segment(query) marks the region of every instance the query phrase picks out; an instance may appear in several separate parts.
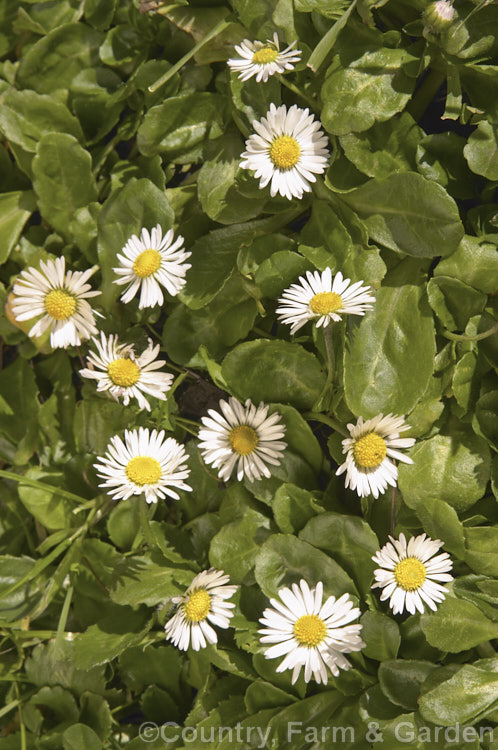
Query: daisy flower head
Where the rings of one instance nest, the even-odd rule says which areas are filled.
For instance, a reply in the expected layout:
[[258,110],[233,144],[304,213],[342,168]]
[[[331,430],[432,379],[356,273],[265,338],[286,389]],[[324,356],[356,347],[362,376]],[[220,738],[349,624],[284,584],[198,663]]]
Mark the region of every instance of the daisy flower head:
[[411,427],[404,422],[404,417],[391,414],[384,416],[380,414],[373,418],[365,421],[362,417],[358,418],[356,426],[351,423],[347,424],[351,437],[342,441],[343,451],[346,455],[346,459],[336,472],[336,476],[346,471],[346,487],[356,491],[361,498],[370,494],[376,498],[386,490],[389,485],[396,487],[398,475],[397,465],[390,459],[395,459],[411,465],[413,460],[398,450],[414,446],[415,438],[401,438],[400,433]]
[[183,262],[192,254],[183,249],[183,238],[180,234],[173,243],[174,233],[171,228],[163,237],[161,228],[159,224],[149,232],[146,228],[142,228],[140,239],[135,234],[130,238],[124,247],[121,254],[116,255],[121,265],[113,270],[120,278],[113,282],[118,285],[129,284],[121,297],[122,302],[127,303],[133,299],[140,289],[139,309],[163,304],[164,298],[161,286],[165,288],[170,295],[174,296],[178,294],[186,283],[185,276],[191,265]]
[[291,325],[291,334],[295,333],[306,324],[308,320],[315,319],[317,327],[326,327],[331,322],[336,322],[341,320],[344,314],[364,315],[366,310],[372,309],[374,300],[370,286],[362,286],[363,281],[352,283],[350,279],[344,279],[340,271],[333,278],[331,268],[326,268],[321,274],[317,271],[313,272],[308,271],[305,277],[300,275],[298,283],[293,284],[283,292],[282,297],[277,301],[281,306],[277,308],[278,318],[282,323]]
[[219,404],[221,413],[211,409],[207,412],[209,416],[201,419],[203,426],[199,431],[200,447],[204,462],[218,469],[218,477],[227,482],[236,467],[237,479],[242,480],[245,474],[250,482],[263,476],[268,478],[272,475],[267,464],[278,466],[287,444],[280,439],[285,435],[285,427],[281,422],[281,416],[277,412],[268,417],[269,407],[261,402],[257,408],[248,398],[243,406],[237,399],[230,397],[228,401],[220,400]]
[[235,50],[240,57],[228,59],[228,66],[235,72],[239,73],[239,79],[245,81],[256,75],[256,82],[267,82],[268,78],[276,73],[280,74],[294,69],[294,63],[298,63],[301,58],[301,50],[294,49],[296,41],[280,52],[278,33],[274,32],[273,41],[267,39],[266,43],[259,41],[252,42],[245,38],[240,45],[235,45]]
[[345,594],[338,599],[333,596],[328,597],[323,603],[323,582],[317,583],[316,587],[311,589],[305,580],[301,580],[299,586],[293,583],[292,588],[283,588],[278,593],[279,599],[270,599],[271,607],[264,610],[260,623],[266,627],[258,631],[261,635],[260,641],[265,644],[273,644],[265,652],[265,657],[269,659],[285,657],[276,669],[277,673],[292,669],[292,685],[296,682],[303,666],[305,682],[309,682],[313,675],[317,683],[328,684],[328,670],[337,677],[340,669],[347,670],[352,666],[344,654],[360,650],[366,645],[360,638],[361,624],[348,624],[359,617],[360,609],[354,607],[349,595]]
[[173,597],[172,602],[178,605],[177,611],[165,626],[166,639],[170,641],[181,650],[187,650],[190,644],[195,651],[206,647],[208,643],[213,644],[217,643],[217,635],[212,625],[225,629],[229,627],[229,622],[233,615],[235,604],[225,601],[234,595],[239,586],[229,584],[229,576],[220,571],[211,568],[200,573],[195,577],[183,596]]
[[453,577],[449,572],[452,568],[453,564],[448,553],[436,554],[445,542],[433,540],[424,533],[416,537],[411,537],[407,542],[402,532],[397,540],[389,536],[390,541],[371,558],[381,567],[374,571],[375,583],[371,588],[383,588],[380,598],[381,602],[389,598],[389,604],[394,614],[400,614],[406,609],[409,613],[424,612],[424,602],[435,612],[437,608],[436,603],[442,602],[446,594],[446,588],[440,584],[452,581]]
[[132,398],[136,398],[140,408],[150,411],[150,405],[144,393],[162,400],[166,399],[165,392],[170,389],[174,378],[172,374],[156,371],[167,362],[156,359],[160,349],[159,345],[153,346],[152,340],[148,338],[148,346],[140,356],[136,357],[132,345],[118,343],[118,335],[107,336],[101,331],[100,341],[93,337],[93,342],[98,352],[91,351],[88,356],[87,361],[90,367],[79,370],[81,377],[98,380],[97,391],[108,391],[117,401],[121,396],[126,407]]
[[304,192],[312,191],[310,183],[317,181],[315,175],[324,172],[328,163],[327,137],[320,128],[321,124],[307,109],[301,109],[293,104],[289,109],[284,105],[277,107],[272,103],[268,112],[260,121],[254,120],[252,124],[256,131],[246,142],[246,150],[242,154],[241,168],[253,170],[255,178],[259,179],[259,189],[263,188],[270,183],[270,191],[272,198],[278,193],[289,200],[293,197],[301,199]]
[[106,481],[98,486],[106,489],[107,493],[115,499],[127,499],[132,496],[144,493],[147,503],[155,503],[160,498],[171,497],[178,500],[179,496],[176,490],[193,491],[183,480],[188,478],[190,471],[186,463],[187,459],[184,448],[173,438],[164,439],[164,431],[159,432],[141,427],[133,430],[125,430],[124,441],[117,435],[112,437],[107,447],[106,456],[97,458],[100,463],[94,464],[98,476]]
[[13,286],[14,299],[12,305],[13,314],[16,320],[23,321],[41,316],[29,332],[29,336],[35,338],[40,336],[50,328],[50,343],[53,348],[66,348],[70,346],[77,346],[97,332],[93,311],[87,299],[99,295],[101,291],[92,291],[87,281],[98,267],[94,267],[83,272],[75,271],[65,272],[65,257],[40,262],[39,269],[29,267],[20,274]]

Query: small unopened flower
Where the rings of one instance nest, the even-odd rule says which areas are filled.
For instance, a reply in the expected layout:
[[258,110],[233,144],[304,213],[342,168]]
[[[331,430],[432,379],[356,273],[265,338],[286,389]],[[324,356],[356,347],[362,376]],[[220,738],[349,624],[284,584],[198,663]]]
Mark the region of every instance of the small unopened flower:
[[257,408],[248,398],[244,405],[231,396],[228,401],[220,400],[219,405],[222,413],[210,409],[207,417],[202,418],[203,427],[199,432],[200,448],[204,461],[218,470],[220,480],[227,481],[236,467],[238,481],[242,480],[245,474],[250,482],[263,476],[270,477],[271,473],[266,464],[279,465],[284,450],[288,445],[280,439],[285,436],[285,427],[281,422],[281,416],[276,412],[268,417],[269,408],[261,402]]
[[150,404],[144,394],[163,400],[167,399],[164,393],[169,390],[174,379],[173,375],[156,371],[167,362],[156,359],[160,349],[159,345],[154,346],[152,340],[148,339],[148,346],[139,357],[135,356],[133,345],[118,343],[118,336],[111,335],[107,338],[102,331],[100,339],[92,338],[97,352],[90,351],[87,360],[90,367],[79,370],[81,377],[98,380],[97,391],[108,391],[117,401],[122,396],[124,406],[128,405],[131,398],[136,398],[140,408],[150,411]]
[[397,467],[391,459],[396,459],[408,464],[413,463],[412,459],[402,453],[399,449],[408,448],[414,445],[414,438],[400,438],[400,432],[410,429],[402,417],[389,414],[384,417],[381,413],[375,417],[365,421],[360,416],[355,426],[351,423],[347,425],[351,437],[342,441],[343,451],[346,455],[346,460],[338,469],[335,474],[339,475],[346,471],[346,486],[357,492],[360,497],[371,494],[376,498],[387,489],[388,485],[397,486],[398,471]]
[[173,243],[174,233],[171,229],[162,238],[162,230],[159,224],[149,232],[145,227],[142,230],[140,239],[134,234],[122,249],[123,255],[117,254],[121,265],[113,269],[120,278],[113,282],[119,285],[128,284],[127,288],[121,297],[121,301],[127,303],[133,299],[140,289],[139,309],[163,304],[164,300],[162,289],[163,286],[171,296],[176,296],[186,283],[185,276],[191,265],[183,262],[192,254],[183,249],[183,237],[179,235]]
[[283,292],[282,296],[278,301],[281,306],[277,308],[278,318],[282,323],[291,325],[291,334],[295,333],[305,325],[309,320],[314,319],[317,327],[325,327],[331,322],[340,321],[343,314],[364,315],[365,311],[371,309],[375,300],[369,286],[362,286],[363,281],[359,281],[352,284],[350,279],[344,279],[340,271],[332,278],[331,268],[326,268],[321,274],[317,271],[313,272],[308,271],[305,276],[299,277],[299,283],[293,284]]
[[397,540],[389,536],[390,541],[371,558],[381,567],[374,571],[376,583],[371,588],[382,588],[381,601],[389,600],[389,604],[394,614],[402,614],[405,608],[410,614],[415,614],[416,610],[423,614],[425,602],[434,612],[437,608],[436,603],[443,601],[446,595],[446,588],[440,584],[453,580],[453,576],[449,573],[453,564],[448,553],[436,554],[444,543],[439,540],[432,540],[424,533],[416,537],[411,537],[408,542],[402,532]]
[[261,643],[273,645],[265,651],[265,658],[270,659],[285,656],[276,669],[276,673],[292,669],[292,685],[296,682],[304,666],[304,682],[309,682],[313,676],[317,683],[328,684],[328,670],[337,677],[340,669],[347,670],[352,666],[344,654],[361,650],[366,645],[360,638],[361,624],[348,624],[359,617],[361,611],[354,607],[348,593],[337,599],[332,595],[323,602],[323,584],[319,581],[315,588],[310,589],[306,581],[301,580],[299,586],[293,583],[292,588],[283,588],[278,593],[279,599],[270,599],[271,608],[265,609],[260,622],[266,627],[258,631],[261,635]]
[[269,40],[265,43],[260,41],[251,41],[245,38],[240,45],[235,45],[235,50],[240,57],[228,59],[228,66],[234,71],[239,73],[239,79],[245,81],[256,75],[256,82],[267,81],[268,77],[277,73],[281,74],[294,69],[294,64],[301,60],[301,51],[294,49],[296,41],[280,52],[278,33],[274,33],[273,41]]
[[29,337],[37,338],[50,328],[50,343],[53,348],[66,348],[70,346],[76,346],[98,332],[95,324],[94,313],[86,299],[99,295],[101,291],[92,291],[90,285],[86,283],[97,267],[92,268],[84,272],[74,271],[65,272],[65,257],[54,260],[40,261],[39,270],[33,267],[24,270],[17,279],[13,287],[14,299],[12,305],[13,314],[16,320],[23,321],[41,316],[29,332]]
[[449,27],[453,22],[455,15],[455,11],[452,4],[449,0],[437,0],[429,4],[424,11],[423,17],[426,27],[431,31],[435,33],[440,33]]
[[154,503],[167,496],[179,499],[177,490],[192,491],[192,488],[182,480],[189,478],[190,470],[187,465],[187,457],[184,447],[173,438],[164,439],[164,432],[140,427],[138,430],[125,430],[124,441],[117,435],[112,437],[107,447],[106,456],[97,458],[99,462],[94,465],[99,477],[105,480],[99,487],[104,488],[108,494],[116,499],[127,499],[133,495],[145,494],[146,503]]
[[293,197],[301,199],[304,192],[312,191],[310,183],[317,181],[315,175],[323,173],[328,163],[327,138],[321,129],[321,123],[310,114],[308,109],[302,110],[293,104],[288,111],[285,105],[278,107],[271,103],[269,112],[260,121],[254,120],[252,124],[256,131],[246,142],[246,151],[242,153],[241,168],[253,170],[255,178],[260,180],[259,187],[263,188],[270,183],[270,192],[272,197],[278,193],[289,200]]
[[211,568],[202,572],[195,577],[183,596],[172,598],[172,602],[178,605],[178,609],[171,619],[165,625],[166,638],[181,650],[187,650],[190,644],[195,651],[206,647],[208,643],[213,644],[217,643],[217,635],[212,625],[225,629],[229,627],[229,622],[233,615],[235,604],[225,601],[234,595],[238,587],[234,585],[229,585],[229,576],[220,571]]

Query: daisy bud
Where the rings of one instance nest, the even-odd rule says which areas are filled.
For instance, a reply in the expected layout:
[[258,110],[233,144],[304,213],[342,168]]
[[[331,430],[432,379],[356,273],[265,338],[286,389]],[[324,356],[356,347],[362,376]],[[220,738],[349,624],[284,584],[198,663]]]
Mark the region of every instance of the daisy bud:
[[437,0],[436,2],[432,2],[425,10],[423,14],[423,18],[426,28],[434,33],[440,33],[447,29],[453,22],[455,15],[455,11],[452,4],[449,0]]

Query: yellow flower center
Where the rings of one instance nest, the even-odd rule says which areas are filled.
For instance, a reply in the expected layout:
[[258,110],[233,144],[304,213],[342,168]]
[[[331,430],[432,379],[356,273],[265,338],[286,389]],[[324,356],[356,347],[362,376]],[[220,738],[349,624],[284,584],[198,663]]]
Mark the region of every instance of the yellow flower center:
[[365,468],[371,468],[379,466],[386,456],[387,452],[386,444],[383,438],[375,432],[371,432],[355,441],[353,452],[355,463],[359,466]]
[[161,264],[161,255],[157,250],[151,249],[147,249],[138,255],[133,264],[133,270],[136,276],[143,278],[150,276],[158,270]]
[[424,582],[427,576],[426,569],[423,563],[418,558],[410,557],[399,562],[394,569],[394,576],[399,586],[406,591],[413,591],[419,588]]
[[133,385],[140,379],[140,370],[137,364],[128,358],[120,358],[109,363],[108,368],[108,374],[110,378],[115,385],[128,387]]
[[274,165],[280,169],[285,170],[289,169],[296,165],[299,159],[301,150],[299,145],[293,137],[283,135],[276,138],[271,144],[269,151],[270,158]]
[[77,303],[75,297],[70,293],[64,290],[52,290],[45,296],[45,308],[48,314],[53,318],[57,320],[65,320],[73,315],[76,310]]
[[253,428],[247,425],[240,425],[231,429],[229,436],[229,441],[232,448],[239,454],[244,456],[252,453],[258,444],[259,440],[257,433]]
[[294,634],[297,641],[301,644],[310,647],[314,647],[321,643],[326,636],[327,630],[325,623],[317,614],[301,616],[296,622],[294,626]]
[[210,596],[205,589],[201,589],[189,595],[188,599],[184,605],[184,611],[187,619],[193,622],[198,622],[204,620],[207,616],[210,610],[211,602]]
[[314,295],[310,301],[309,305],[313,313],[321,315],[325,315],[341,309],[343,301],[340,295],[334,292],[321,292]]
[[150,457],[138,456],[131,459],[128,463],[125,470],[128,478],[136,485],[140,486],[156,484],[161,476],[161,467],[158,461]]
[[278,50],[272,47],[267,46],[260,49],[253,54],[252,62],[258,64],[265,64],[273,62],[277,59],[279,53]]

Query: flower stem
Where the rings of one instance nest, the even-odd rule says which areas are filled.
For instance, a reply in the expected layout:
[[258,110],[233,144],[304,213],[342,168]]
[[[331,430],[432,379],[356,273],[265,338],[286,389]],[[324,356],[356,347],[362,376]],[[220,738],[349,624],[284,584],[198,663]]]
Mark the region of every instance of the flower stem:
[[321,422],[325,424],[337,432],[345,437],[349,437],[349,434],[339,422],[333,418],[327,415],[322,414],[317,412],[307,412],[302,415],[308,420],[311,421],[316,421]]
[[150,525],[147,503],[145,498],[140,498],[139,507],[140,519],[141,523],[141,527],[143,535],[150,549],[153,549],[156,545]]
[[323,332],[326,351],[327,359],[327,377],[326,386],[332,384],[335,372],[335,359],[333,343],[333,326],[330,324],[323,328]]
[[431,69],[408,104],[406,109],[416,122],[420,120],[442,84],[446,79],[446,71],[437,70]]
[[315,111],[320,107],[317,100],[309,96],[302,91],[294,84],[289,81],[281,74],[276,73],[276,77],[280,82],[284,86],[290,90],[304,101]]
[[459,341],[479,341],[491,336],[498,331],[498,322],[493,327],[479,334],[471,335],[459,334],[455,334],[449,331],[444,331],[442,335],[446,338],[450,340]]
[[391,495],[391,509],[390,528],[390,532],[391,536],[394,536],[395,525],[396,519],[396,487],[393,485]]
[[233,21],[229,20],[223,19],[210,31],[188,52],[162,76],[154,83],[148,87],[148,92],[153,93],[165,84],[171,78],[208,42],[227,28]]

